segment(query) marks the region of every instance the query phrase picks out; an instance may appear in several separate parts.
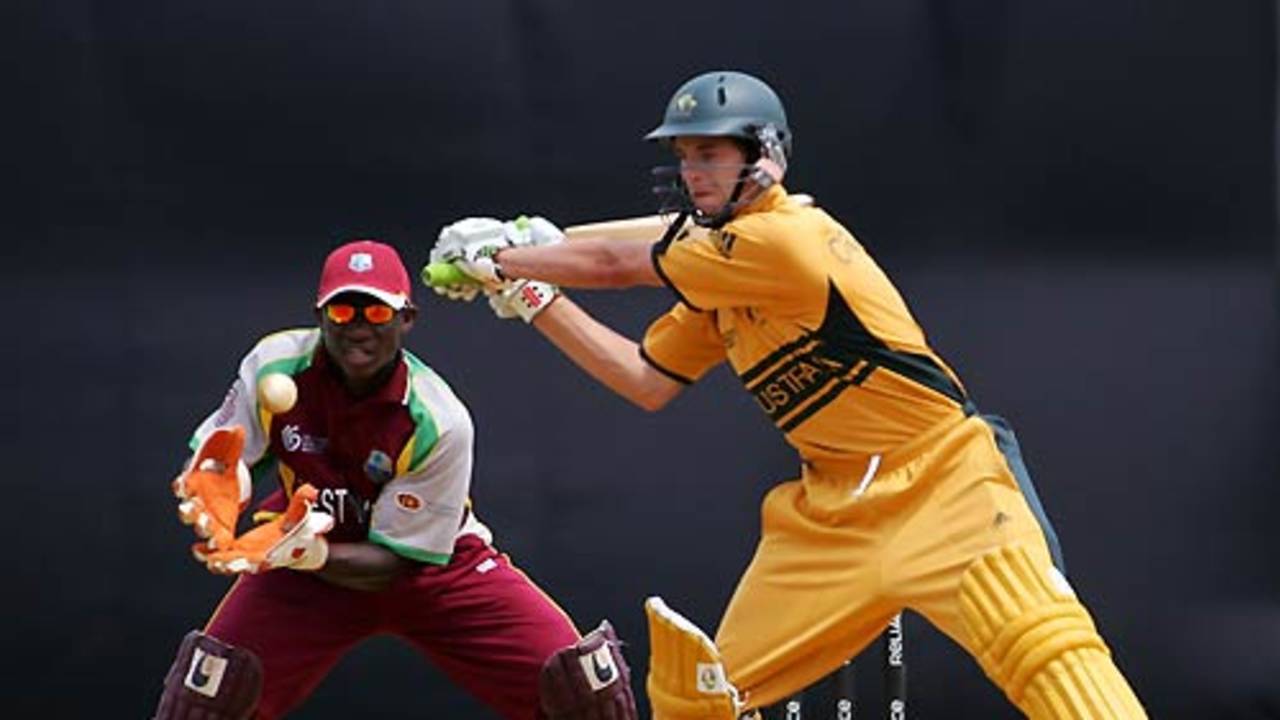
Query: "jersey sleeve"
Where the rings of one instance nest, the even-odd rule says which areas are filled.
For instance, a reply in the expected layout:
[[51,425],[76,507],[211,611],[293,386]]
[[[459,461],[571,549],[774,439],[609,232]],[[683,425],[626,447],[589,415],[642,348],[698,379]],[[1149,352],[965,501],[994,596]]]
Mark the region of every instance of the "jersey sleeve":
[[251,468],[263,460],[268,448],[267,428],[270,422],[270,413],[259,406],[256,389],[258,380],[267,373],[280,372],[291,376],[308,367],[319,336],[317,330],[289,330],[270,335],[260,340],[242,359],[236,375],[220,406],[199,424],[188,443],[192,451],[199,447],[206,437],[219,428],[238,425],[245,430],[245,442],[242,459]]
[[668,376],[682,383],[689,384],[699,379],[710,369],[725,359],[725,350],[715,325],[713,313],[695,311],[683,303],[677,303],[672,309],[652,323],[646,332],[641,345],[641,356],[651,365]]
[[420,366],[413,373],[409,409],[415,423],[415,432],[397,459],[395,477],[384,486],[373,505],[368,539],[402,556],[422,562],[443,565],[449,561],[456,538],[466,519],[473,461],[474,428],[465,407],[436,375]]
[[799,265],[784,236],[766,227],[730,225],[722,229],[709,231],[696,227],[671,242],[654,245],[653,262],[658,274],[680,299],[695,310],[710,310],[743,307],[772,307],[788,298],[788,288],[795,280]]

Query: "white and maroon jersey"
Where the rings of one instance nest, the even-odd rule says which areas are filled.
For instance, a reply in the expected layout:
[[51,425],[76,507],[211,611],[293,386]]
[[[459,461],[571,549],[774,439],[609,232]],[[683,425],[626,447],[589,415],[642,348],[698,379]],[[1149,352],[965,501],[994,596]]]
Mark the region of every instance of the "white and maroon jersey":
[[[264,509],[282,511],[295,488],[306,482],[320,490],[319,508],[333,515],[336,527],[326,536],[334,542],[372,541],[410,559],[436,564],[448,563],[457,536],[472,533],[491,543],[491,532],[471,513],[469,495],[473,458],[473,424],[468,410],[441,377],[408,351],[403,351],[392,376],[382,387],[366,397],[353,397],[346,389],[337,370],[323,349],[319,328],[280,331],[261,339],[242,360],[238,374],[219,409],[201,423],[190,440],[193,449],[216,428],[240,424],[246,435],[244,458],[256,481],[274,473],[281,487],[261,504]],[[261,376],[278,372],[291,376],[298,387],[298,399],[292,409],[276,416],[260,405],[255,389]]]

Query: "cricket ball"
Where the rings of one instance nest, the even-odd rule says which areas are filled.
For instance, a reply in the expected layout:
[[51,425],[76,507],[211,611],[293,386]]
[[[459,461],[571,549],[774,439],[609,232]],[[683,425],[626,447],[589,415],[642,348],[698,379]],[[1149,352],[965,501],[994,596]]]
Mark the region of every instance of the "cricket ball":
[[290,376],[280,373],[270,373],[263,376],[258,383],[258,395],[261,406],[273,414],[281,414],[290,410],[294,405],[297,399],[297,389],[296,385]]

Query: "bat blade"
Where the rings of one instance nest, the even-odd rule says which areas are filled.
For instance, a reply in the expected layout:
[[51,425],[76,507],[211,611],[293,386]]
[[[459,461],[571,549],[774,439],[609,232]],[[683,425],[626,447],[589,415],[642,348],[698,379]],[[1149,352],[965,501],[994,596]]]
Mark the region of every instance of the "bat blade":
[[[564,228],[566,239],[572,241],[599,239],[612,240],[659,240],[670,224],[676,218],[676,214],[655,214],[652,215],[574,225]],[[791,194],[790,199],[797,204],[806,207],[815,205],[812,196],[805,194]]]

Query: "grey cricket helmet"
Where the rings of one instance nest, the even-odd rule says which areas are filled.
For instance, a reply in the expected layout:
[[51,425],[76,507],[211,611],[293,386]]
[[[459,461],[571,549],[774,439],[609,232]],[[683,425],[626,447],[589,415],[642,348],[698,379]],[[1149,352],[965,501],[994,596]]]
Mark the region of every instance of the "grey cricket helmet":
[[792,138],[782,102],[770,86],[756,77],[738,71],[722,70],[703,73],[687,81],[673,94],[667,106],[662,123],[645,136],[645,140],[667,140],[680,136],[719,136],[740,138],[758,147],[761,141],[761,131],[770,126],[774,129],[787,157],[791,154]]

